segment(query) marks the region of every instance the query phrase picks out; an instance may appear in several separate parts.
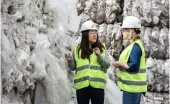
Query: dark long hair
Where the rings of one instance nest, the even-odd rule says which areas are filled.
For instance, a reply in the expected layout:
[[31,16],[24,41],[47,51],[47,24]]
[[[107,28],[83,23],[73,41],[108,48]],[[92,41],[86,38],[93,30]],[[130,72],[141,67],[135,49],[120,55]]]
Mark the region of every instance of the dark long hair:
[[[87,59],[85,58],[90,59],[90,55],[89,44],[89,30],[85,30],[87,31],[82,31],[82,37],[81,41],[80,46],[79,45],[77,52],[78,50],[78,57],[80,57],[80,53],[81,54],[81,58],[83,59]],[[93,44],[92,45],[92,49],[96,47],[98,47],[99,48],[101,53],[103,52],[103,49],[104,47],[100,42],[98,38],[98,33],[97,35],[97,39],[95,43]],[[81,53],[80,52],[81,49]]]

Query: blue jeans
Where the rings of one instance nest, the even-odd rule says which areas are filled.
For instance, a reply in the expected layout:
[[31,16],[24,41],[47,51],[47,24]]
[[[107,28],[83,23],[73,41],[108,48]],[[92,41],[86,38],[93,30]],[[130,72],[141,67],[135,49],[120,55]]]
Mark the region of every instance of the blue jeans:
[[123,91],[123,104],[140,104],[140,100],[142,93],[134,93]]

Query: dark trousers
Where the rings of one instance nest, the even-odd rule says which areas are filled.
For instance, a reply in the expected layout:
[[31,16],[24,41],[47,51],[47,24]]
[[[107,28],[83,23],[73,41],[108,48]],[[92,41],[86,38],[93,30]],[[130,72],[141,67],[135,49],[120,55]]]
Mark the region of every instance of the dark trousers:
[[100,89],[94,88],[89,86],[89,87],[81,89],[80,89],[76,91],[77,99],[78,104],[89,104],[90,99],[91,101],[91,103],[94,104],[104,104],[104,89]]
[[140,104],[140,100],[142,93],[134,93],[123,91],[123,104]]

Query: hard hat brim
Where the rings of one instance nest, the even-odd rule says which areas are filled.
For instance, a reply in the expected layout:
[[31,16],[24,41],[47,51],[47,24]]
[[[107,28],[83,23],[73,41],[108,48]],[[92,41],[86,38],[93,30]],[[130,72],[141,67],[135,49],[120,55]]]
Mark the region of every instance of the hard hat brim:
[[140,29],[142,27],[126,27],[122,26],[121,29],[125,28],[123,29],[127,28],[130,29],[131,28],[135,28],[136,30],[136,28]]
[[91,30],[96,30],[97,31],[99,29],[95,28],[89,28],[87,29],[81,30],[82,33],[82,31]]

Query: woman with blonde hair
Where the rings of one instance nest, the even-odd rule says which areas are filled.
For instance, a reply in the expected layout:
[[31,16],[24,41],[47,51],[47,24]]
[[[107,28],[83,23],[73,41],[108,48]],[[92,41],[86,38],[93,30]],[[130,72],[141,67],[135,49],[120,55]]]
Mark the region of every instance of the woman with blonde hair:
[[140,99],[143,92],[144,94],[147,90],[146,75],[146,69],[145,54],[145,50],[142,42],[139,35],[141,31],[140,30],[141,26],[141,22],[137,17],[133,16],[127,16],[124,20],[121,28],[121,32],[123,36],[123,40],[125,40],[129,42],[128,46],[124,49],[119,58],[119,61],[115,62],[113,62],[113,65],[118,69],[118,73],[117,84],[121,91],[122,90],[123,92],[123,99],[122,103],[125,104],[140,104]]

